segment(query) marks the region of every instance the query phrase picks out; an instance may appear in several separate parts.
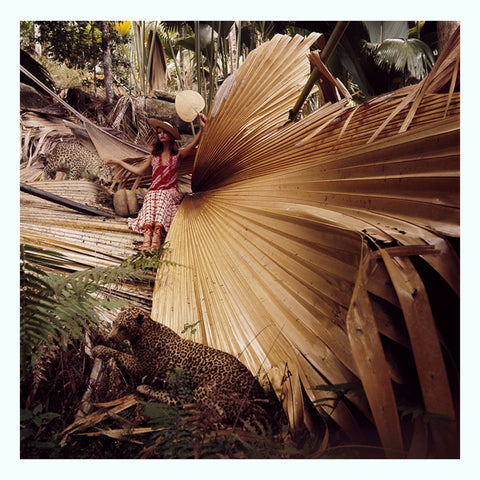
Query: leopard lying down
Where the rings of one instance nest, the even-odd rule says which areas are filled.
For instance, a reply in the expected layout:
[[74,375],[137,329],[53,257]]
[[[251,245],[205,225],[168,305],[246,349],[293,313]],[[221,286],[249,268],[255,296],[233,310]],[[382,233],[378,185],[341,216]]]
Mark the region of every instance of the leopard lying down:
[[161,403],[178,404],[174,391],[169,387],[168,378],[172,371],[181,371],[188,376],[192,390],[192,402],[197,404],[215,420],[224,423],[234,423],[238,420],[265,420],[268,416],[268,402],[265,392],[250,371],[233,355],[193,341],[184,339],[168,327],[154,321],[143,311],[135,307],[128,307],[120,312],[114,323],[109,338],[116,343],[129,340],[133,351],[132,355],[101,345],[94,347],[92,355],[104,359],[113,358],[121,368],[137,378],[156,378],[162,380],[162,388],[145,384],[137,386],[137,391]]

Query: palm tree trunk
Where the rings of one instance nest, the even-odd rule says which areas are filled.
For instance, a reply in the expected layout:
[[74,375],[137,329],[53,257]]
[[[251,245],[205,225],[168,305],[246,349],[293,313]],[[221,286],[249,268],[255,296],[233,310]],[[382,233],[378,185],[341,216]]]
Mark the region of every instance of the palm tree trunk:
[[112,63],[112,59],[110,43],[109,21],[102,21],[101,24],[102,38],[102,42],[104,74],[104,82],[106,97],[106,101],[109,106],[113,103],[113,86]]
[[232,74],[236,71],[238,63],[237,62],[238,55],[236,37],[236,27],[234,22],[229,33],[228,38],[229,42],[230,64],[230,70]]
[[[180,80],[180,84],[184,86],[185,86],[186,78],[185,74],[184,55],[184,50],[182,46],[180,46],[179,49],[179,60]],[[183,39],[184,37],[184,24],[182,21],[179,26],[178,35],[179,33],[179,39]]]
[[440,53],[442,52],[450,37],[460,25],[460,21],[437,21],[437,26],[438,51]]

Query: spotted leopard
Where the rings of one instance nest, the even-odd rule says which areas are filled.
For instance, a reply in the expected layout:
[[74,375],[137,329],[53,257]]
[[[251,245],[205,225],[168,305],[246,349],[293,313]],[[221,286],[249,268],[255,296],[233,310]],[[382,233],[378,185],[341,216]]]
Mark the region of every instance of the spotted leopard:
[[168,327],[152,320],[148,314],[135,307],[128,307],[120,312],[114,322],[109,338],[117,344],[128,339],[133,350],[133,355],[102,345],[94,346],[93,355],[103,359],[113,358],[121,368],[138,378],[156,378],[161,380],[161,388],[143,383],[136,388],[138,392],[162,403],[177,404],[178,400],[175,395],[175,389],[171,387],[171,377],[180,374],[187,377],[191,388],[191,401],[217,421],[227,423],[234,423],[238,420],[266,420],[269,408],[266,394],[257,380],[247,368],[233,355],[190,340],[184,339]]
[[42,157],[45,164],[42,179],[54,179],[57,171],[63,171],[67,173],[66,180],[77,180],[81,178],[101,183],[105,185],[111,184],[113,179],[113,173],[110,167],[96,154],[77,142],[59,142],[50,153]]

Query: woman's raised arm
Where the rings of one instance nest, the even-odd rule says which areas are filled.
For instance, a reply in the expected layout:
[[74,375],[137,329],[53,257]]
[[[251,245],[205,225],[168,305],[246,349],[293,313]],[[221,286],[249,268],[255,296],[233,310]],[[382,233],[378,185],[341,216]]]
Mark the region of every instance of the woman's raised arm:
[[206,124],[207,120],[206,116],[203,114],[199,114],[200,126],[200,130],[196,134],[192,140],[192,141],[187,144],[179,149],[177,156],[179,161],[187,157],[192,154],[195,148],[198,144],[202,135],[203,129]]
[[139,176],[143,175],[147,173],[151,167],[151,154],[147,158],[140,163],[136,165],[132,165],[124,161],[119,159],[109,160],[105,163],[110,164],[116,164],[133,173]]

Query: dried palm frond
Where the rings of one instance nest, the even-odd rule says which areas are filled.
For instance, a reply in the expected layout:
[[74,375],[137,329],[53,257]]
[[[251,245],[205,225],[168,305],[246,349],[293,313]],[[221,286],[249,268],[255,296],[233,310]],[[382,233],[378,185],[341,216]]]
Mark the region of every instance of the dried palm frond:
[[21,115],[20,120],[22,144],[21,149],[21,164],[22,168],[28,168],[38,157],[38,156],[47,152],[62,138],[73,136],[71,130],[65,126],[61,118],[55,117],[47,117],[31,112],[26,112]]
[[[250,54],[243,65],[222,86],[215,99],[195,161],[192,179],[192,193],[184,199],[167,236],[170,248],[166,258],[190,268],[175,269],[163,264],[158,271],[151,316],[178,331],[200,320],[194,339],[237,355],[254,372],[267,375],[284,406],[292,426],[313,425],[303,392],[353,439],[362,439],[362,430],[349,404],[373,421],[386,456],[418,455],[416,433],[408,446],[398,409],[399,404],[390,379],[396,379],[395,366],[384,346],[384,339],[406,348],[415,364],[426,412],[455,421],[453,396],[441,351],[441,342],[422,280],[409,258],[423,258],[458,294],[459,288],[459,260],[447,237],[459,237],[459,94],[449,87],[457,83],[459,40],[458,31],[430,75],[417,85],[386,94],[351,109],[347,99],[325,105],[297,123],[288,122],[288,114],[309,74],[308,52],[316,36],[306,38],[278,36]],[[448,428],[433,424],[434,456],[457,456],[458,441]],[[366,397],[346,394],[350,403],[340,402],[333,408],[330,393],[315,387],[360,382]]]
[[151,90],[163,90],[166,84],[168,75],[167,66],[167,61],[164,49],[157,32],[150,31],[147,43],[147,49],[149,60],[151,57],[151,65],[149,73],[149,84]]
[[61,443],[66,442],[67,438],[71,435],[96,425],[109,417],[117,415],[123,411],[137,404],[138,400],[134,394],[130,394],[112,402],[97,405],[99,409],[88,415],[83,417],[79,417],[70,425],[61,432],[62,438]]
[[[68,260],[64,265],[65,270],[77,270],[86,267],[118,265],[126,257],[132,255],[135,251],[135,241],[140,241],[142,237],[130,231],[124,219],[93,217],[80,214],[66,207],[33,196],[22,192],[20,196],[20,237],[21,243],[34,245],[61,253]],[[82,181],[45,181],[34,184],[51,193],[57,193],[72,200],[98,207],[98,196],[103,194],[102,188],[92,182]],[[104,210],[112,212],[108,207],[104,206]]]
[[148,116],[146,113],[146,97],[132,97],[125,95],[118,99],[109,115],[109,119],[111,123],[112,127],[120,131],[125,132],[126,137],[134,144],[140,144],[145,142],[151,135],[152,130],[148,122]]

